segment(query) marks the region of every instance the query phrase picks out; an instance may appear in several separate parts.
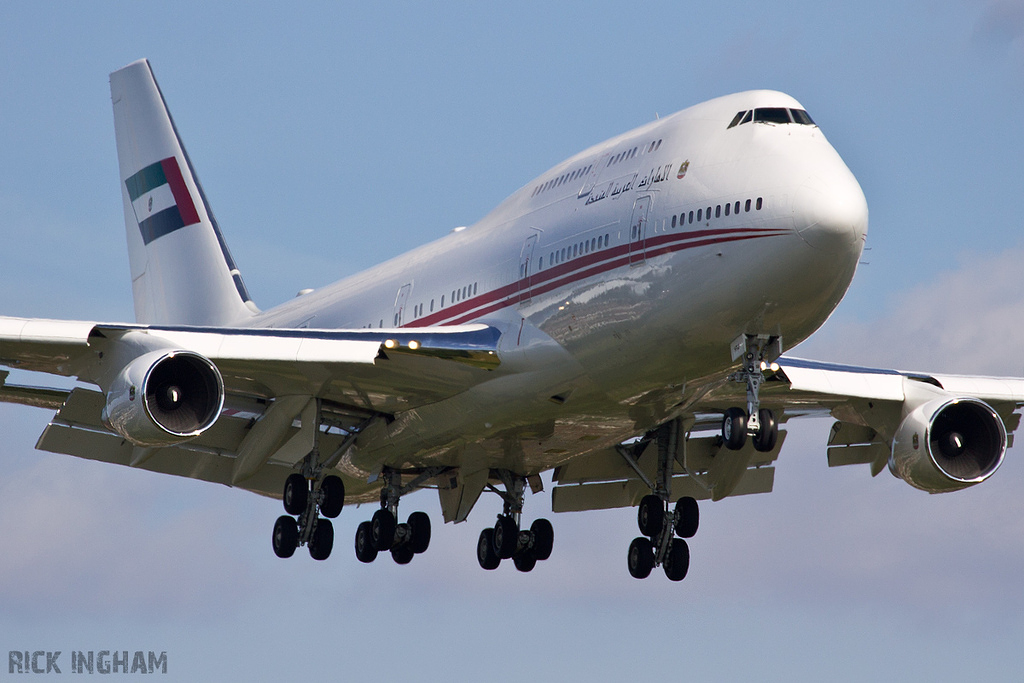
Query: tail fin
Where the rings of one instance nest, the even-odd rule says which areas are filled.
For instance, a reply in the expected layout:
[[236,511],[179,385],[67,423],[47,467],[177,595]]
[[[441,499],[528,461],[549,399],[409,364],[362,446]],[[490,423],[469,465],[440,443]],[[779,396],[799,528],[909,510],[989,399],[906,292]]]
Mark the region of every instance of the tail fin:
[[139,60],[111,74],[110,81],[136,320],[141,323],[203,325],[224,325],[236,323],[257,313],[220,231],[147,60]]

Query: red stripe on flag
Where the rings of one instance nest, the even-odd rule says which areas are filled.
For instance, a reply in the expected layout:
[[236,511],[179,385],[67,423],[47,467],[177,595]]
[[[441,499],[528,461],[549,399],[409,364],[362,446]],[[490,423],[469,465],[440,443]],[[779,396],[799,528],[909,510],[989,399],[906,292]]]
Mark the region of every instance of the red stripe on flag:
[[190,193],[185,183],[177,161],[175,157],[168,157],[160,162],[166,178],[171,189],[174,199],[182,218],[184,227],[201,221]]

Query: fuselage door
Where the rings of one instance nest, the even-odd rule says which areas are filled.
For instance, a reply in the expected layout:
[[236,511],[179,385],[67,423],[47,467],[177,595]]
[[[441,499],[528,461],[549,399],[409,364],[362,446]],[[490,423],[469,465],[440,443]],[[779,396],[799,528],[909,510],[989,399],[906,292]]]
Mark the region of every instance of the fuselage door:
[[534,261],[534,253],[536,244],[539,236],[537,232],[534,232],[527,237],[522,247],[518,275],[518,279],[520,295],[520,302],[525,303],[529,301],[530,297],[530,289],[533,273],[536,269],[536,265]]
[[402,326],[407,316],[406,309],[410,295],[412,285],[410,283],[402,286],[399,290],[396,298],[393,323],[396,328]]
[[629,255],[629,261],[630,265],[642,263],[645,258],[645,244],[649,210],[651,205],[651,196],[639,196],[635,201],[632,213],[630,228]]

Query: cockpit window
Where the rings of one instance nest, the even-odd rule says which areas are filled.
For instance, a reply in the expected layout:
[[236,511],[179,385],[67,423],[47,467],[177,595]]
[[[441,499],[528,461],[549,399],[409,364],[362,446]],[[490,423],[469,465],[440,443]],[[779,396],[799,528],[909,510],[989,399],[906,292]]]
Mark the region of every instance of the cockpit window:
[[805,110],[799,109],[791,109],[790,111],[795,122],[804,125],[815,125],[814,122]]
[[773,108],[759,108],[752,110],[746,110],[738,112],[726,128],[730,128],[753,121],[758,122],[777,124],[783,124],[794,123],[804,125],[816,125],[806,111],[801,109]]
[[782,124],[790,123],[791,119],[788,110],[784,108],[759,108],[754,111],[754,121],[758,122]]

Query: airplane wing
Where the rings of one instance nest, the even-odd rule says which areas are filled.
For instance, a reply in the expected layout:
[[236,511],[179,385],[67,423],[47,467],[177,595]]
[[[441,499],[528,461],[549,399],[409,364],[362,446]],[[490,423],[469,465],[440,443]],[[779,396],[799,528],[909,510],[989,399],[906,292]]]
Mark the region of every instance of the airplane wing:
[[[799,417],[834,417],[826,449],[828,466],[869,465],[873,477],[888,466],[894,475],[916,487],[934,493],[964,488],[989,478],[999,466],[1022,417],[1017,412],[1024,404],[1024,378],[1009,378],[934,374],[871,368],[782,357],[765,369],[765,381],[760,390],[760,405],[773,411],[780,425]],[[724,410],[743,402],[745,385],[724,381],[697,392],[697,397],[679,410],[688,437],[678,451],[672,466],[672,496],[688,495],[695,498],[719,500],[728,496],[771,492],[775,462],[786,437],[784,429],[771,452],[758,452],[749,441],[738,451],[726,451],[720,432]],[[555,469],[554,511],[570,511],[635,506],[650,490],[656,475],[656,438],[653,432],[626,448],[604,449]],[[950,438],[954,453],[938,440]]]
[[[8,372],[0,372],[0,400],[58,410],[40,439],[37,448],[233,485],[278,497],[282,482],[319,439],[319,448],[336,462],[355,435],[375,421],[388,421],[395,413],[453,396],[491,377],[500,364],[498,353],[499,330],[483,325],[437,328],[334,330],[216,328],[101,323],[0,317],[0,366],[69,377],[100,387],[65,390],[7,384]],[[185,394],[180,407],[161,408],[160,373],[176,373],[170,391]],[[349,481],[352,501],[373,496],[365,482]],[[320,409],[322,422],[314,427],[314,410]],[[189,407],[187,399],[198,396],[196,406]]]

